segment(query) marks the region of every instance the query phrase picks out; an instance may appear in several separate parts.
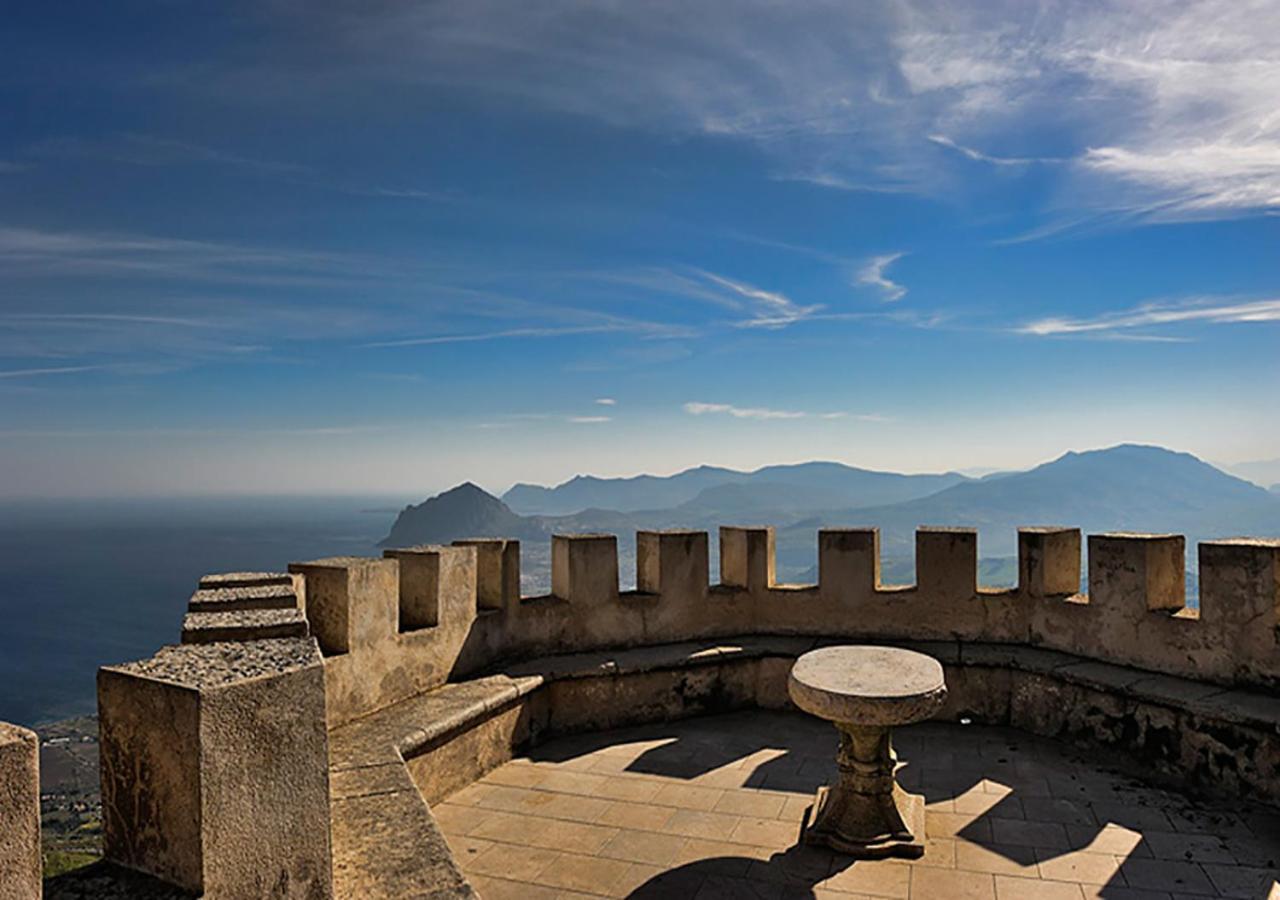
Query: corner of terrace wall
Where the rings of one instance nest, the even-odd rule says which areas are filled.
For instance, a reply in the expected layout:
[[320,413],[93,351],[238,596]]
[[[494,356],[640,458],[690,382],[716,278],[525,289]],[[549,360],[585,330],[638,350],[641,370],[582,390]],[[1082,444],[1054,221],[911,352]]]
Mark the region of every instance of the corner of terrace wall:
[[97,675],[104,855],[108,860],[208,897],[270,896],[310,900],[332,896],[327,736],[322,661],[314,639],[290,639],[164,647],[148,660],[102,668]]
[[0,900],[40,900],[42,889],[39,786],[39,740],[35,733],[12,724],[0,722]]

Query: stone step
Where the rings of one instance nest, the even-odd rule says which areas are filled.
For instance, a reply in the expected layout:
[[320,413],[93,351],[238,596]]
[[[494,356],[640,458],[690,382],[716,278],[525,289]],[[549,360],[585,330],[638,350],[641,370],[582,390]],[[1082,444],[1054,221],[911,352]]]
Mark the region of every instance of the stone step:
[[292,581],[285,584],[276,584],[218,587],[202,587],[191,595],[188,605],[188,612],[227,612],[243,610],[269,610],[298,609],[300,605]]
[[291,586],[293,582],[292,576],[288,573],[278,572],[230,572],[226,573],[213,573],[202,576],[199,583],[200,589],[253,587],[273,585]]
[[241,642],[281,638],[304,637],[308,635],[308,625],[301,609],[256,609],[219,612],[189,612],[184,617],[181,639],[183,644],[199,644],[219,642]]

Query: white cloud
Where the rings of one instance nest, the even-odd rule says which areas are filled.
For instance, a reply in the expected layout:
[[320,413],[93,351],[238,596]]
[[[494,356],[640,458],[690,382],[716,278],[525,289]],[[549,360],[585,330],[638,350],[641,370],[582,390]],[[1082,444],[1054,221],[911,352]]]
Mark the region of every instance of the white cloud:
[[909,292],[905,287],[889,279],[885,274],[886,269],[905,254],[901,252],[871,257],[856,274],[856,283],[876,288],[880,291],[885,302],[894,302],[899,300]]
[[102,366],[92,365],[88,366],[71,366],[36,368],[31,368],[18,370],[0,371],[0,379],[33,377],[66,374],[71,374],[101,369]]
[[800,412],[755,407],[747,408],[734,406],[729,404],[698,402],[688,402],[683,405],[684,412],[696,416],[712,414],[726,414],[735,418],[748,419],[796,419],[805,417],[806,413]]
[[[1125,311],[1106,314],[1091,318],[1050,317],[1030,322],[1016,329],[1020,333],[1039,336],[1096,335],[1106,336],[1129,329],[1197,322],[1213,324],[1240,323],[1280,322],[1280,298],[1257,301],[1225,303],[1220,300],[1191,301],[1178,304],[1149,304]],[[1167,340],[1157,336],[1124,336],[1142,339]]]
[[610,422],[612,418],[608,416],[573,416],[568,419],[569,422],[577,424],[598,424]]
[[1008,166],[1019,167],[1037,163],[1062,162],[1063,160],[1056,158],[1032,157],[1008,157],[994,156],[964,145],[960,144],[944,135],[936,134],[927,135],[927,140],[937,145],[954,151],[971,160],[986,163],[997,166]]
[[616,406],[617,402],[615,398],[602,397],[595,400],[595,404],[605,406]]
[[763,289],[710,272],[702,271],[703,277],[716,284],[729,290],[747,301],[749,317],[736,323],[740,327],[767,328],[781,328],[812,316],[824,308],[820,305],[800,306],[783,294]]
[[1068,156],[1062,206],[1095,210],[1124,209],[1169,219],[1280,208],[1280,129],[1275,87],[1280,81],[1280,6],[1272,0],[1100,0],[1091,3],[1039,4],[905,0],[888,4],[737,2],[732,7],[661,0],[644,4],[597,4],[568,0],[515,5],[497,0],[477,0],[461,4],[341,5],[327,17],[308,19],[308,40],[333,43],[326,53],[311,45],[262,59],[257,70],[239,65],[224,77],[242,90],[275,84],[294,103],[303,78],[312,77],[319,97],[332,88],[339,74],[310,60],[343,58],[342,76],[477,91],[626,127],[751,142],[769,154],[781,174],[841,189],[937,192],[964,185],[926,149],[930,140],[972,160],[1008,168]]
[[830,421],[848,418],[866,422],[882,422],[890,420],[878,414],[850,414],[844,411],[836,411],[816,414],[800,411],[782,410],[758,407],[740,407],[729,404],[701,402],[686,402],[682,408],[686,413],[697,416],[710,415],[725,415],[741,419],[771,420],[813,418]]

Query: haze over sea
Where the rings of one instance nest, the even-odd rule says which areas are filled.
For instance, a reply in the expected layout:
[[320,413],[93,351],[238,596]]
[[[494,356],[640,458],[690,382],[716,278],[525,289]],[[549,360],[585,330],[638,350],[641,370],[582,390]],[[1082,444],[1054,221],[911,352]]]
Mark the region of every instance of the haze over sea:
[[215,571],[283,568],[289,561],[343,554],[372,554],[402,501],[385,497],[275,498],[0,501],[0,571],[6,573],[0,601],[0,718],[28,726],[95,712],[95,673],[100,665],[148,657],[158,646],[177,642],[186,601],[202,574]]

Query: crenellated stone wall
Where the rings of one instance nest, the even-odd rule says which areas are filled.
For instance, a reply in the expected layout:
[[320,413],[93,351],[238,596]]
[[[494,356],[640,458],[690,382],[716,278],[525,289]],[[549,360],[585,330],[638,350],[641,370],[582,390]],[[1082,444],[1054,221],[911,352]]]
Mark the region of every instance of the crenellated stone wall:
[[[387,550],[381,558],[342,557],[292,563],[288,572],[207,576],[192,599],[182,646],[164,648],[150,660],[102,669],[99,683],[107,857],[212,897],[394,896],[429,882],[449,885],[439,896],[471,896],[448,855],[419,862],[379,838],[401,827],[442,848],[424,799],[499,762],[518,744],[554,730],[614,721],[592,698],[614,697],[629,716],[670,715],[712,707],[716,698],[763,705],[785,703],[785,675],[794,653],[819,642],[865,641],[935,648],[970,711],[988,719],[1091,740],[1164,716],[1180,737],[1161,744],[1165,769],[1248,792],[1268,783],[1280,766],[1275,690],[1279,685],[1280,540],[1232,539],[1199,545],[1200,608],[1187,608],[1184,591],[1185,539],[1176,535],[1101,534],[1088,537],[1088,592],[1080,593],[1084,538],[1076,528],[1021,529],[1017,586],[1003,590],[979,586],[976,530],[922,527],[916,534],[916,583],[883,585],[876,529],[825,529],[818,532],[819,583],[777,584],[771,527],[720,528],[720,583],[709,583],[709,534],[697,531],[643,531],[636,534],[637,590],[619,590],[617,540],[613,535],[556,535],[552,542],[552,593],[520,597],[520,543],[499,537]],[[1205,766],[1196,722],[1225,722],[1216,734],[1241,735],[1255,747],[1234,766]],[[1077,721],[1057,707],[1071,696],[1113,713],[1103,721]],[[731,649],[745,640],[766,642],[761,656]],[[666,659],[671,663],[619,663],[628,654]],[[376,828],[379,815],[401,822]]]
[[819,584],[777,584],[771,527],[720,529],[720,584],[709,583],[709,536],[703,531],[644,531],[637,534],[637,591],[618,591],[617,539],[612,535],[556,535],[552,545],[552,594],[519,597],[519,545],[511,540],[470,540],[450,546],[387,550],[383,559],[343,558],[293,564],[289,569],[307,582],[308,619],[324,653],[328,718],[331,728],[440,684],[484,670],[500,660],[742,634],[804,635],[883,640],[948,640],[1025,644],[1223,685],[1273,688],[1280,684],[1280,658],[1276,641],[1280,587],[1280,540],[1234,539],[1200,544],[1200,608],[1185,605],[1183,537],[1175,535],[1101,534],[1088,537],[1088,594],[1079,593],[1083,541],[1079,529],[1031,528],[1019,532],[1019,584],[1006,590],[981,587],[977,578],[976,530],[921,528],[916,535],[916,584],[897,586],[880,583],[879,535],[876,529],[831,529],[818,531]]

